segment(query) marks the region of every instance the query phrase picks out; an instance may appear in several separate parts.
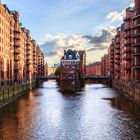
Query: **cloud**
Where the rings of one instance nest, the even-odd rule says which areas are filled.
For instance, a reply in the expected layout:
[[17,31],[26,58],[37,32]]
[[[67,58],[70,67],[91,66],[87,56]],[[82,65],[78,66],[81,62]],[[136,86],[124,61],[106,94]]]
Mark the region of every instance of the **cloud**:
[[93,36],[95,37],[89,36],[83,36],[91,41],[90,42],[90,43],[94,43],[97,44],[108,41],[110,38],[110,36],[112,36],[110,32],[108,30],[104,29],[100,32],[102,33],[98,36]]
[[130,7],[134,7],[134,3],[133,1],[130,5]]
[[[47,34],[45,36],[43,40],[40,44],[41,48],[42,48],[44,53],[46,57],[47,62],[51,65],[51,64],[58,63],[60,59],[63,55],[64,50],[70,49],[75,50],[83,50],[87,51],[87,62],[90,62],[93,57],[93,53],[94,55],[94,59],[96,62],[96,55],[99,60],[99,56],[103,55],[102,53],[106,51],[110,43],[110,41],[114,34],[115,30],[114,28],[110,27],[100,30],[97,36],[87,35],[81,35],[71,34],[59,33],[55,35]],[[101,52],[103,52],[99,54],[94,54],[96,51]],[[90,53],[91,51],[92,53],[92,54]]]
[[122,21],[123,17],[123,12],[120,13],[116,11],[112,12],[111,12],[105,17],[110,20],[112,21],[110,22]]
[[[125,9],[123,9],[122,12],[115,11],[108,13],[107,17],[106,15],[106,19],[112,20],[110,21],[112,22],[118,22],[122,21],[124,16],[125,16]],[[129,7],[134,7],[134,2],[133,2],[131,3],[130,3]]]
[[109,27],[111,28],[106,28],[102,29],[100,33],[98,34],[100,35],[94,36],[84,36],[84,38],[88,39],[89,43],[93,45],[93,47],[92,48],[88,48],[87,51],[99,50],[103,50],[107,49],[110,43],[111,38],[113,37],[116,31],[116,30],[117,29],[113,28]]
[[[56,55],[57,55],[57,51],[56,44],[55,40],[50,41],[46,42],[40,46],[42,46],[43,49],[44,47],[43,51],[46,57],[47,56],[51,56],[49,57]],[[46,47],[47,45],[47,49],[45,49]]]

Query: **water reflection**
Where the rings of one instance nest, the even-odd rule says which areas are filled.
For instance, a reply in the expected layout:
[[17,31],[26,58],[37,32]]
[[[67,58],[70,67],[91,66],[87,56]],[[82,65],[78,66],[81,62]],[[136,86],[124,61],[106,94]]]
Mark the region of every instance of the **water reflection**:
[[1,109],[0,110],[0,140],[55,140],[53,139],[60,140],[97,140],[126,140],[131,139],[140,140],[140,135],[139,133],[140,129],[140,112],[139,107],[114,90],[103,85],[99,84],[87,84],[84,91],[73,94],[67,93],[69,94],[60,93],[57,85],[54,81],[50,81],[44,83],[41,88],[39,88],[31,92],[27,95],[12,103]]

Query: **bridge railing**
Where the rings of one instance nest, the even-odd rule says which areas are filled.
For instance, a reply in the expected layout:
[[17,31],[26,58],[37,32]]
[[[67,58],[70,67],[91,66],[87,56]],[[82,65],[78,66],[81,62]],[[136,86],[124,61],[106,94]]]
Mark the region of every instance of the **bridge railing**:
[[90,75],[86,75],[88,76],[83,76],[83,79],[111,79],[111,77],[109,76],[102,76]]

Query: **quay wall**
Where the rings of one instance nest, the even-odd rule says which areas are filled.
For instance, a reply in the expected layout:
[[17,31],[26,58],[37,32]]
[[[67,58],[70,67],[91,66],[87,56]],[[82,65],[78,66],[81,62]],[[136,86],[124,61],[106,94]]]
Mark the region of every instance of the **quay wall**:
[[20,97],[24,95],[25,94],[29,93],[30,90],[35,88],[35,87],[39,84],[35,82],[31,84],[29,84],[29,83],[11,86],[3,87],[0,88],[0,108],[15,100]]
[[133,101],[139,105],[140,105],[140,84],[133,82],[129,81],[131,82],[126,82],[120,81],[112,80],[112,87],[116,88],[117,89],[123,94],[129,98],[129,99]]

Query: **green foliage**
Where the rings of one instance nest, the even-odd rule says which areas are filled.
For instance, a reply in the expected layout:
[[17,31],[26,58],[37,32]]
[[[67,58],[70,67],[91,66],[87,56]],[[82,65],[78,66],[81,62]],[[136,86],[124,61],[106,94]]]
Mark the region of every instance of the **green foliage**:
[[60,76],[60,66],[58,66],[55,71],[55,76]]

